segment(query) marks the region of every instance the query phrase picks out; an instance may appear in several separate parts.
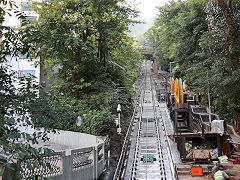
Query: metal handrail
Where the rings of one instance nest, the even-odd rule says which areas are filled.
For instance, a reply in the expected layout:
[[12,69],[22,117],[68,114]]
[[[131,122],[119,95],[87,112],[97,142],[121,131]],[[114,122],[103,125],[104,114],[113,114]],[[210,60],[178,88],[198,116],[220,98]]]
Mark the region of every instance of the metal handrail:
[[[167,138],[167,144],[168,144],[167,149],[170,159],[171,163],[170,163],[172,171],[174,178],[174,180],[178,180],[179,179],[177,173],[176,165],[174,163],[172,154],[169,147],[170,147],[169,139]],[[165,136],[167,137],[166,130],[166,127],[164,122],[163,120],[163,124],[165,131]]]
[[[177,173],[176,165],[174,163],[172,154],[170,150],[170,146],[169,139],[167,137],[166,131],[166,127],[164,122],[162,118],[162,123],[164,127],[165,131],[164,130],[165,138],[166,136],[168,146],[167,147],[167,151],[169,156],[168,156],[170,159],[171,163],[170,163],[173,176],[174,176],[173,180],[179,180]],[[161,111],[160,113],[161,117],[162,117]],[[155,109],[156,111],[156,106]],[[154,103],[155,105],[155,102]]]
[[[159,155],[160,159],[160,162],[163,163],[162,153],[161,149],[160,138],[159,126],[158,128],[159,124],[157,120],[156,111],[157,113],[155,99],[153,98],[153,104],[154,110],[155,114],[154,112],[154,117],[156,125],[157,135],[158,141],[158,145],[160,156]],[[153,85],[152,91],[153,97],[156,96],[156,94],[154,94],[153,89],[154,88],[155,90],[155,88]],[[156,93],[156,90],[155,91]]]
[[[194,113],[193,110],[191,114],[192,119],[198,122],[201,127],[202,131],[202,134],[204,134],[203,127],[204,129],[203,125],[203,121],[201,115],[197,114],[199,113]],[[195,114],[199,116],[199,119],[194,117],[193,114]]]

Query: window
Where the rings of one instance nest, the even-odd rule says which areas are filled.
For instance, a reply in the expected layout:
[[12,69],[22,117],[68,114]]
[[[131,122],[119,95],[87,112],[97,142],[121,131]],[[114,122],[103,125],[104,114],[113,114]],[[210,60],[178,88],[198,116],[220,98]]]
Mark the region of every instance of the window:
[[21,70],[19,71],[19,75],[20,79],[22,77],[30,78],[31,77],[35,77],[35,70]]
[[37,19],[37,17],[33,16],[28,16],[30,17],[26,17],[25,20],[21,20],[21,24],[24,22],[29,25],[33,25],[33,24]]
[[29,6],[30,6],[29,2],[22,2],[21,5],[21,11],[29,11]]
[[37,20],[37,17],[26,17],[26,20],[31,21],[33,22]]
[[28,52],[24,54],[20,54],[20,56],[18,56],[22,59],[27,58]]

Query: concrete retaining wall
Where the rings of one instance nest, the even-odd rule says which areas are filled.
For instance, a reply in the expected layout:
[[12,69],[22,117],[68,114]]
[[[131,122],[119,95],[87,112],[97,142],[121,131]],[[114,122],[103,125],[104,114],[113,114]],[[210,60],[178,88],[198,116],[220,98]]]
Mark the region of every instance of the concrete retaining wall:
[[[105,146],[106,142],[102,139],[92,135],[74,132],[68,131],[57,131],[57,133],[49,133],[48,136],[51,139],[47,142],[65,146],[70,148],[59,152],[55,151],[52,155],[48,157],[44,157],[43,162],[50,163],[53,169],[50,171],[41,167],[34,172],[30,172],[26,168],[28,163],[35,160],[34,159],[29,161],[19,163],[24,170],[23,175],[23,180],[31,176],[37,174],[44,177],[54,180],[93,180],[100,176],[103,172],[105,168],[106,161],[105,156]],[[8,176],[4,174],[3,178],[0,175],[0,179],[7,180]]]
[[49,133],[48,136],[50,138],[49,142],[66,146],[70,147],[71,149],[82,148],[90,147],[98,145],[98,144],[103,142],[104,141],[98,138],[97,137],[97,136],[81,133],[69,131],[64,131],[60,130],[56,132],[58,133]]

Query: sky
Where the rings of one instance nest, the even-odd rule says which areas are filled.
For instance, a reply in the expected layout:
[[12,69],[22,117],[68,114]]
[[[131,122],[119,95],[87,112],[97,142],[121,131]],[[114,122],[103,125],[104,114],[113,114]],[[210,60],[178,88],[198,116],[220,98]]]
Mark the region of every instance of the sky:
[[153,25],[154,21],[154,19],[158,13],[158,11],[157,7],[162,6],[163,6],[170,0],[125,0],[133,7],[134,7],[140,11],[139,16],[137,19],[144,23],[134,25],[130,26],[130,31],[131,31],[130,35],[135,37],[139,40],[141,41],[143,34]]
[[163,6],[166,2],[167,4],[168,0],[128,0],[130,1],[135,4],[136,4],[137,7],[140,12],[140,17],[143,18],[149,19],[153,18],[157,15],[158,11],[159,10],[155,7],[158,6]]

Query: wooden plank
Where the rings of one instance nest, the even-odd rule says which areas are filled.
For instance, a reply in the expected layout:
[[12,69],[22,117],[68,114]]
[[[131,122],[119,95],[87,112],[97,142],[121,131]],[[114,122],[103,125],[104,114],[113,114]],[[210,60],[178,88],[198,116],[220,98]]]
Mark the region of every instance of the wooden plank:
[[191,150],[193,151],[193,159],[210,159],[210,153],[209,149],[195,149]]

